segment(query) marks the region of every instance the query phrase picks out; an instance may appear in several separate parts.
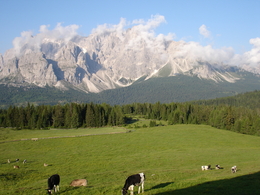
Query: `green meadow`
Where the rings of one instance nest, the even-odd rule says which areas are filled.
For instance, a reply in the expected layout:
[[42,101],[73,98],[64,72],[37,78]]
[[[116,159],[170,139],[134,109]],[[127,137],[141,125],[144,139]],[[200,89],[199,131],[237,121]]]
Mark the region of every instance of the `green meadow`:
[[[204,194],[225,195],[260,194],[260,137],[240,134],[203,125],[173,125],[169,126],[159,126],[151,128],[138,128],[126,133],[125,128],[105,128],[61,130],[13,130],[1,129],[0,134],[0,194],[28,194],[32,195],[45,194],[47,186],[47,177],[57,173],[61,176],[60,190],[59,194],[69,195],[83,194],[100,195],[98,194],[113,195],[120,194],[126,178],[132,174],[144,172],[146,176],[144,195],[165,195],[169,194],[176,195],[200,195]],[[88,182],[88,187],[69,187],[71,180],[86,178]],[[213,168],[217,163],[224,169],[202,171],[201,166],[210,164]],[[11,140],[27,139],[39,137],[38,141],[27,140],[7,142]],[[238,169],[237,173],[231,173],[230,168],[235,165]],[[20,169],[14,169],[13,165],[19,165]],[[27,164],[22,163],[23,159],[27,159]],[[15,162],[16,158],[20,158],[20,162]],[[11,164],[7,163],[7,159],[11,159]],[[45,168],[44,163],[50,165]],[[137,187],[135,187],[135,195],[137,192]],[[54,139],[45,138],[61,137]]]

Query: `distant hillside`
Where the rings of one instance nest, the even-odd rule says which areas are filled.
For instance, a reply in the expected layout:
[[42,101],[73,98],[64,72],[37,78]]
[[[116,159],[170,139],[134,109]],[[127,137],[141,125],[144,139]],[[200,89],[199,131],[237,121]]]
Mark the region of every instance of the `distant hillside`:
[[[106,103],[112,105],[119,105],[128,104],[136,102],[142,103],[146,102],[149,103],[162,102],[160,103],[182,102],[198,100],[206,100],[236,95],[242,93],[258,90],[260,90],[259,79],[258,77],[252,77],[247,72],[247,75],[243,75],[248,79],[236,81],[236,83],[222,82],[217,83],[211,80],[201,79],[195,76],[193,77],[183,75],[179,75],[171,77],[164,77],[152,78],[145,81],[140,79],[130,86],[111,90],[107,90],[99,93],[89,93],[87,94],[81,91],[71,89],[66,91],[61,91],[53,87],[39,88],[41,87],[22,87],[18,88],[5,85],[0,85],[0,107],[6,107],[9,105],[24,105],[28,102],[37,104],[54,105],[60,103],[76,102],[81,103],[87,103],[91,102],[96,103]],[[200,104],[207,104],[203,101],[196,103]],[[250,86],[247,82],[251,82]]]
[[193,104],[206,105],[227,105],[239,107],[244,107],[252,109],[259,108],[260,108],[260,91],[254,91],[252,92],[248,92],[244,93],[229,97],[225,97],[207,100],[204,100],[192,101]]
[[[88,94],[75,90],[61,91],[53,87],[50,87],[42,88],[34,86],[35,87],[19,87],[21,88],[3,85],[0,85],[0,89],[1,93],[0,98],[0,107],[5,108],[3,107],[7,107],[10,105],[26,105],[27,103],[28,102],[33,103],[38,105],[42,104],[49,105],[54,105],[59,103],[63,104],[64,103],[70,102],[91,102],[92,95],[91,94],[87,95]],[[88,97],[90,100],[88,101]]]

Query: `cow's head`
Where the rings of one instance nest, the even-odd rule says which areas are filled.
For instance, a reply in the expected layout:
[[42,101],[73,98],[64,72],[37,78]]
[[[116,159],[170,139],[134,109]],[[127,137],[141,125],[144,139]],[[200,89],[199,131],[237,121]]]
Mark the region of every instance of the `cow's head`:
[[126,195],[127,193],[127,189],[123,188],[122,191],[122,195]]

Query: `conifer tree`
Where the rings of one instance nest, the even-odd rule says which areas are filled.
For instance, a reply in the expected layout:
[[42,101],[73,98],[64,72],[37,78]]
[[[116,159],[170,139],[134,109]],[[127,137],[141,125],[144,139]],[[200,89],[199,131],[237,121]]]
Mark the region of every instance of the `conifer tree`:
[[95,127],[95,119],[94,106],[92,102],[91,104],[89,104],[87,105],[86,114],[86,127]]
[[53,123],[53,127],[56,128],[64,127],[64,111],[62,106],[60,105],[56,105],[55,107],[54,105],[53,116],[52,114]]

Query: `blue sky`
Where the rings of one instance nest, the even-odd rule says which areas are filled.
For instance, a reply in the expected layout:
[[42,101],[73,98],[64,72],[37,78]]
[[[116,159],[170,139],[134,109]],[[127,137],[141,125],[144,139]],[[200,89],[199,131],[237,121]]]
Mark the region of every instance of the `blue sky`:
[[0,53],[4,53],[8,49],[13,47],[12,43],[15,38],[21,36],[22,31],[31,31],[34,35],[39,33],[40,26],[46,25],[49,30],[54,29],[59,22],[63,26],[78,25],[77,33],[84,36],[88,36],[96,26],[106,24],[115,25],[119,24],[121,18],[125,18],[125,20],[131,22],[135,20],[150,20],[152,16],[159,15],[164,17],[165,21],[158,26],[154,30],[156,34],[165,34],[174,33],[173,40],[177,41],[182,40],[188,42],[193,41],[198,43],[203,46],[210,45],[215,49],[220,49],[224,47],[232,47],[236,53],[241,54],[252,49],[252,44],[248,43],[250,39],[260,38],[260,0],[159,0],[97,0],[95,1],[83,0],[5,0],[0,0],[0,20],[1,24],[0,37]]

